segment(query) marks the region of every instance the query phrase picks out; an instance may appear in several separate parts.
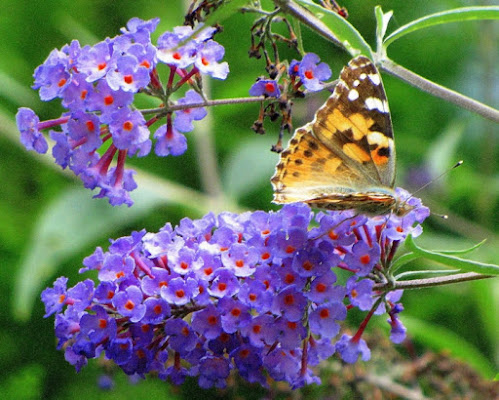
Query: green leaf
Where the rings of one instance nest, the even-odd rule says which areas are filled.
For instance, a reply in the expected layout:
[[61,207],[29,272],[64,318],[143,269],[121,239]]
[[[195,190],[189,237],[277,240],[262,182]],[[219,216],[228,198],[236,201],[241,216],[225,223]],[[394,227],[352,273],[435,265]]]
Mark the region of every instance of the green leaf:
[[446,269],[448,270],[423,270],[407,271],[395,276],[395,280],[400,282],[403,278],[405,278],[418,275],[420,276],[422,275],[426,276],[437,275],[444,275],[455,274],[460,272],[460,270],[450,270]]
[[307,16],[308,21],[311,21],[309,28],[314,29],[313,24],[314,17],[317,18],[324,23],[333,35],[353,57],[362,54],[373,60],[372,50],[359,32],[344,18],[335,12],[326,9],[316,4],[309,0],[294,0],[297,3],[312,13],[313,15]]
[[300,22],[296,19],[294,19],[293,22],[293,29],[296,36],[297,42],[298,43],[297,47],[298,51],[302,54],[305,54],[305,52],[303,44],[303,39],[301,30],[301,26]]
[[376,32],[377,37],[381,39],[385,36],[389,21],[393,15],[393,11],[388,11],[387,13],[383,13],[381,6],[376,6],[375,9],[375,15],[377,23]]
[[392,33],[385,39],[384,44],[385,48],[395,41],[408,34],[409,33],[436,25],[453,22],[459,22],[473,20],[495,19],[499,19],[499,6],[474,6],[472,7],[464,7],[437,13],[425,16],[401,27]]
[[[393,274],[397,270],[404,265],[421,257],[422,256],[411,253],[406,253],[397,258],[393,263],[391,269]],[[467,249],[459,250],[432,250],[436,253],[453,255],[462,254],[466,254],[471,252],[477,249],[483,245],[486,241],[486,239],[479,243]],[[428,271],[412,271],[411,274],[419,274]],[[404,276],[408,274],[407,271]],[[445,271],[448,273],[450,271]],[[397,277],[398,279],[401,275]]]
[[486,239],[483,240],[477,244],[467,249],[459,250],[434,250],[434,252],[444,254],[456,255],[459,254],[466,254],[471,252],[477,249],[483,245],[488,240]]
[[407,329],[415,340],[437,351],[450,351],[452,356],[466,362],[470,365],[478,372],[486,378],[490,378],[495,373],[494,368],[491,364],[478,349],[464,339],[453,332],[442,327],[426,322],[422,320],[405,315],[400,318]]
[[415,244],[411,235],[409,235],[404,244],[414,253],[424,258],[466,271],[490,275],[499,275],[499,267],[498,265],[483,263],[477,261],[467,260],[451,255],[436,252],[420,248]]
[[[386,13],[383,13],[381,6],[375,6],[375,16],[377,24],[376,29],[376,34],[377,52],[384,51],[383,43],[383,39],[386,33],[388,26],[390,20],[393,14],[393,10]],[[381,58],[385,58],[385,54],[378,54]]]
[[420,257],[420,256],[413,253],[406,253],[397,258],[393,263],[391,268],[392,272],[394,272],[404,265]]

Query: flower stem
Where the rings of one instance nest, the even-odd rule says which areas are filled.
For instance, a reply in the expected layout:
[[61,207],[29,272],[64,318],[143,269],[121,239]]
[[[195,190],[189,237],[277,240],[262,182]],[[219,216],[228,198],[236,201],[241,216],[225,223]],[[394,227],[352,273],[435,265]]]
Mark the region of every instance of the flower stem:
[[254,97],[232,98],[212,100],[208,100],[204,102],[199,103],[179,104],[170,106],[166,109],[162,107],[151,109],[144,109],[140,110],[142,114],[147,114],[164,113],[171,112],[184,109],[204,107],[208,107],[222,105],[232,104],[255,103],[260,102],[265,100],[267,98],[264,96],[252,96]]
[[499,123],[499,111],[491,107],[484,104],[424,78],[421,76],[399,65],[388,59],[383,59],[382,58],[380,68],[392,75],[397,77],[407,82],[413,86],[419,89],[469,110],[497,123]]
[[370,320],[372,316],[380,304],[382,300],[382,297],[380,296],[371,309],[365,318],[360,325],[358,330],[351,340],[354,342],[358,342],[360,339]]
[[497,277],[493,275],[485,275],[471,272],[469,273],[464,273],[440,277],[421,279],[417,279],[406,281],[400,281],[378,284],[374,284],[373,290],[389,291],[403,289],[418,289],[462,282]]

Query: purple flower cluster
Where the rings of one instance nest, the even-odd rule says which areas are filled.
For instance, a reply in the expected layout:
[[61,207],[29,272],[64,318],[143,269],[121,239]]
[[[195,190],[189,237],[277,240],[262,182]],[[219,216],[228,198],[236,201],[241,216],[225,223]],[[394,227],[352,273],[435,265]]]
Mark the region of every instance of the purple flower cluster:
[[[64,349],[66,360],[80,370],[90,358],[102,356],[112,360],[128,374],[141,376],[154,371],[161,378],[180,385],[187,376],[198,376],[200,387],[224,387],[232,369],[246,380],[266,385],[267,377],[298,387],[320,381],[311,368],[336,353],[346,362],[355,363],[359,357],[368,360],[371,353],[361,335],[371,315],[388,313],[392,340],[398,344],[404,337],[404,329],[397,316],[403,307],[398,302],[403,292],[378,292],[373,284],[387,282],[391,276],[390,268],[395,251],[408,234],[421,234],[421,223],[430,212],[418,199],[410,198],[407,202],[415,208],[403,217],[383,216],[369,218],[349,212],[320,212],[314,216],[309,207],[303,204],[287,205],[277,212],[222,213],[217,216],[211,213],[198,220],[183,218],[175,229],[168,223],[158,233],[134,232],[129,236],[112,241],[107,253],[100,248],[84,260],[84,267],[79,271],[97,270],[98,283],[86,280],[69,289],[63,276],[41,294],[48,316],[55,313],[55,329],[59,349]],[[370,311],[356,334],[350,335],[343,331],[342,322],[351,308]],[[340,269],[350,276],[341,284],[337,273]],[[398,195],[407,199],[408,193],[398,189]]]
[[[324,86],[323,82],[331,78],[331,71],[328,65],[323,62],[321,64],[319,56],[313,53],[307,53],[301,61],[293,60],[290,64],[288,70],[288,74],[291,79],[291,83],[290,87],[296,92],[301,86],[310,91],[318,91],[322,90]],[[249,94],[253,96],[280,97],[282,88],[275,79],[265,79],[261,78],[250,87]]]
[[[196,87],[193,80],[202,74],[223,80],[229,72],[227,62],[220,62],[224,55],[224,47],[211,39],[217,29],[210,27],[193,31],[191,27],[182,26],[161,35],[156,46],[151,43],[151,34],[160,22],[158,18],[146,21],[133,17],[122,30],[122,34],[90,46],[81,47],[77,40],[59,50],[53,50],[43,64],[35,69],[33,89],[39,89],[40,98],[45,101],[60,98],[62,105],[68,110],[58,119],[41,122],[35,112],[27,108],[19,108],[16,118],[22,144],[28,149],[43,153],[47,152],[48,145],[41,131],[45,129],[51,129],[49,133],[55,144],[52,151],[56,163],[63,168],[68,167],[81,178],[86,188],[101,190],[95,197],[107,197],[112,205],[133,204],[128,193],[137,187],[133,177],[134,171],[125,169],[125,157],[136,155],[140,157],[149,154],[152,146],[150,127],[161,119],[155,116],[146,121],[142,113],[134,108],[133,103],[136,94],[145,93],[158,98],[166,107],[166,123],[155,130],[155,153],[160,156],[179,155],[185,152],[187,145],[184,133],[193,130],[192,121],[203,119],[207,111],[203,108],[185,108],[175,111],[175,119],[167,108],[175,104],[170,99],[170,95],[186,83]],[[190,89],[176,104],[186,106],[205,102],[198,90]],[[166,88],[161,83],[156,68],[157,63],[167,64],[170,73]],[[115,158],[116,166],[110,167]]]

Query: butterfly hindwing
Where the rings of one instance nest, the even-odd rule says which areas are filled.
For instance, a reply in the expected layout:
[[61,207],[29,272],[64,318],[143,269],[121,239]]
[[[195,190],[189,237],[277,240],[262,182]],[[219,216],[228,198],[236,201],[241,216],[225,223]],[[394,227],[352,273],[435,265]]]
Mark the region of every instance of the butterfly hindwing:
[[[272,179],[275,191],[274,202],[284,203],[301,201],[305,202],[311,199],[319,197],[324,193],[324,188],[340,192],[342,187],[349,185],[362,179],[360,175],[351,170],[346,169],[342,159],[327,147],[312,134],[312,125],[308,124],[296,131],[286,150],[281,153],[280,160],[276,168],[276,172]],[[333,182],[331,176],[337,177]],[[332,184],[337,185],[334,189]]]

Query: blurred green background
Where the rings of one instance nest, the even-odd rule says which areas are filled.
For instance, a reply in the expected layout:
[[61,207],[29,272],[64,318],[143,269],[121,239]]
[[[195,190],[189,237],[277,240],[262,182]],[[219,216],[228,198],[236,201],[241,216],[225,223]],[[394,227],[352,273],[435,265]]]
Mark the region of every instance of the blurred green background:
[[[175,0],[97,1],[93,0],[36,2],[29,0],[3,0],[0,21],[0,178],[3,182],[0,191],[0,392],[3,398],[29,399],[104,398],[176,398],[183,396],[163,382],[153,379],[130,386],[122,374],[117,374],[114,392],[100,392],[95,383],[99,375],[98,362],[93,362],[78,375],[55,348],[53,318],[43,319],[44,311],[38,294],[59,275],[69,276],[71,286],[77,282],[82,259],[98,245],[106,247],[109,240],[143,228],[155,232],[168,221],[175,225],[183,216],[198,217],[210,210],[272,209],[270,179],[278,156],[268,150],[277,139],[278,123],[266,124],[267,135],[257,137],[250,128],[258,116],[259,104],[218,107],[209,110],[211,118],[200,123],[194,133],[187,134],[190,148],[182,157],[131,159],[127,166],[140,168],[135,207],[112,210],[105,200],[90,200],[91,192],[82,190],[81,183],[57,168],[45,157],[24,150],[19,143],[13,115],[21,105],[35,109],[42,120],[57,117],[62,110],[56,101],[43,104],[32,89],[32,73],[53,48],[59,48],[76,37],[83,46],[116,35],[131,17],[162,18],[154,37],[182,22],[185,3]],[[424,233],[417,242],[430,249],[461,249],[488,238],[487,243],[469,257],[485,262],[497,263],[499,251],[498,228],[499,216],[498,125],[418,90],[385,74],[384,81],[390,104],[397,143],[398,185],[414,191],[429,176],[434,176],[463,158],[465,164],[417,195],[435,212],[450,215],[446,221],[433,217],[425,222]],[[490,379],[499,364],[499,281],[493,279],[405,293],[403,301],[409,334],[420,349],[451,350]],[[499,106],[499,23],[487,21],[441,25],[406,36],[389,48],[388,56],[409,69],[443,85],[495,107]],[[265,74],[262,60],[247,59],[253,14],[237,15],[226,20],[216,40],[224,45],[231,72],[226,81],[212,81],[208,84],[213,99],[246,96],[256,77]],[[373,45],[375,24],[373,6],[381,4],[384,11],[395,10],[389,31],[427,14],[478,2],[441,0],[421,1],[408,6],[405,1],[343,1],[349,12],[349,20]],[[331,67],[335,77],[350,56],[303,28],[305,50],[319,54]],[[328,94],[322,93],[295,102],[293,123],[296,128],[309,120]],[[406,269],[438,268],[417,261]],[[281,57],[300,58],[296,53],[283,47]],[[378,325],[388,330],[382,317]]]

